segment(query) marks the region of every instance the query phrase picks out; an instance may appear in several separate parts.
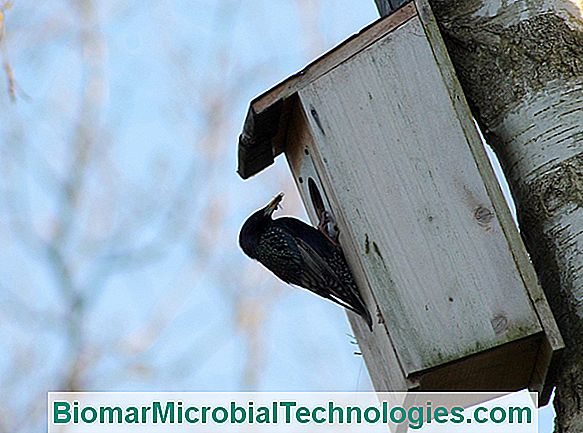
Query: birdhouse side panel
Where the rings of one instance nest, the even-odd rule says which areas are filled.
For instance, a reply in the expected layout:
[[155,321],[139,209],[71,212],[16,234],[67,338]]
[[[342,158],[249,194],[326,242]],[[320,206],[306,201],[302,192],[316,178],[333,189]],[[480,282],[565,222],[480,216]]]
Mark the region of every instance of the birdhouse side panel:
[[341,233],[350,238],[354,249],[344,249],[349,262],[362,267],[403,368],[407,374],[422,370],[541,332],[541,327],[473,156],[446,87],[419,19],[415,18],[299,91],[299,99],[314,138],[313,160],[338,221]]
[[[411,388],[400,365],[395,350],[390,339],[383,326],[378,324],[377,309],[376,302],[371,292],[363,269],[358,262],[353,262],[351,269],[364,300],[373,318],[373,333],[369,329],[365,322],[350,311],[346,311],[366,363],[374,385],[377,391],[405,391]],[[337,221],[337,217],[331,204],[326,191],[323,186],[312,157],[315,151],[313,138],[306,118],[302,110],[296,110],[286,144],[285,153],[290,169],[306,210],[313,225],[318,225],[319,219],[314,200],[313,194],[310,190],[310,181],[314,184],[323,202],[325,209],[331,213],[332,221]],[[351,239],[341,232],[340,241],[345,251],[356,247],[351,244]]]

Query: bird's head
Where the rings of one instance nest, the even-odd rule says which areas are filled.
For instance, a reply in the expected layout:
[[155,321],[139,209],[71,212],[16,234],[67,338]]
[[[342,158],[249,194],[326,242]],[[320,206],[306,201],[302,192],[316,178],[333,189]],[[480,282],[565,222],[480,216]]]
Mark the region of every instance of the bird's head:
[[247,219],[243,225],[239,234],[239,243],[244,252],[251,257],[253,257],[253,252],[258,242],[260,237],[269,226],[272,220],[272,215],[278,208],[284,196],[284,193],[279,193],[264,207],[258,210]]
[[268,218],[271,219],[273,212],[275,212],[279,207],[281,201],[283,200],[284,194],[285,193],[281,192],[273,198],[262,210],[264,218]]

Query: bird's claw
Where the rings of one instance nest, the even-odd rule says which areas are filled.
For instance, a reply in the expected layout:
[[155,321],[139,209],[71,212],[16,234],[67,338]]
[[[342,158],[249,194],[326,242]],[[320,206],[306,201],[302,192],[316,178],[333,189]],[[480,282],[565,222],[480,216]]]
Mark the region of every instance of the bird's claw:
[[320,215],[320,219],[319,223],[317,227],[320,232],[332,243],[338,247],[338,241],[337,236],[331,235],[326,225],[331,222],[331,217],[329,213],[325,210],[323,210]]
[[327,225],[330,221],[330,217],[328,212],[325,210],[323,210],[320,215],[320,220],[318,225],[318,229],[323,232],[327,232]]

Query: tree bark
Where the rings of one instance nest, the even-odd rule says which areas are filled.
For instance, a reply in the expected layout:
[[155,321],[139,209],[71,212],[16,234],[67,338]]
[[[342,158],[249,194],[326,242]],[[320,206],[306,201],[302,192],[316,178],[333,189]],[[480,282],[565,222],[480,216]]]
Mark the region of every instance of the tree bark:
[[[529,0],[504,2],[483,0],[430,0],[457,74],[473,112],[488,142],[495,150],[507,177],[516,205],[521,232],[567,346],[558,372],[556,393],[554,403],[557,414],[555,432],[560,433],[583,433],[583,13],[583,0]],[[382,15],[393,8],[387,0],[375,0]]]

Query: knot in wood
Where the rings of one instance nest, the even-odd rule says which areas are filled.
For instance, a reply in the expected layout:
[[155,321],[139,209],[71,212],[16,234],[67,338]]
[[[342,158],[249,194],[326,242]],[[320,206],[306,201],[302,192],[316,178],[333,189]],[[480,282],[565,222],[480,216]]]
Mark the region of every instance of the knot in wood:
[[494,215],[491,210],[483,206],[478,206],[475,210],[474,212],[474,216],[477,220],[479,224],[484,225],[488,225],[492,220],[494,216]]
[[508,320],[505,316],[501,315],[497,315],[491,320],[491,324],[496,335],[499,335],[506,331],[508,327]]

